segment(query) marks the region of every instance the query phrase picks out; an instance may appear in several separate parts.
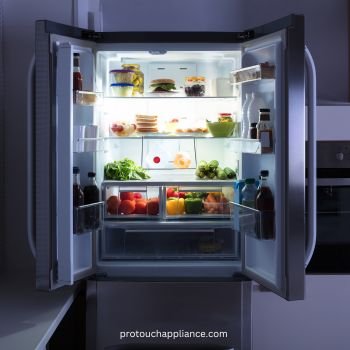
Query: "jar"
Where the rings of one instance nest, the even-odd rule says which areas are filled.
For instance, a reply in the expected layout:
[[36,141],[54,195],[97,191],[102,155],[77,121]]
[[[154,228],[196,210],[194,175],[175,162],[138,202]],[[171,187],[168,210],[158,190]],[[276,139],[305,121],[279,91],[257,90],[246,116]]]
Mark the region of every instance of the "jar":
[[256,124],[255,122],[250,124],[249,135],[250,139],[257,139],[257,122]]
[[123,64],[122,67],[123,69],[130,70],[134,72],[134,75],[132,83],[134,84],[133,92],[132,95],[134,96],[143,95],[144,91],[144,74],[140,69],[140,65],[138,64],[133,64],[129,63],[131,64]]
[[262,153],[268,153],[273,151],[273,144],[272,125],[270,121],[270,109],[266,108],[263,108],[259,110],[259,121],[257,125],[257,138],[260,140]]
[[191,96],[200,97],[205,95],[205,84],[206,80],[205,77],[201,76],[187,76],[185,80],[185,92],[187,96]]

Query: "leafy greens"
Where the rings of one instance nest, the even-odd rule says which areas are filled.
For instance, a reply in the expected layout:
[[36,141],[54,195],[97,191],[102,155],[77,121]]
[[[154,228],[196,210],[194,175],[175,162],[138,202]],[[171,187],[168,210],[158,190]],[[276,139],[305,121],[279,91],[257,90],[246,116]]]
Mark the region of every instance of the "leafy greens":
[[150,177],[142,167],[137,165],[135,162],[125,157],[124,159],[106,164],[104,168],[104,175],[106,180],[142,180],[150,178]]

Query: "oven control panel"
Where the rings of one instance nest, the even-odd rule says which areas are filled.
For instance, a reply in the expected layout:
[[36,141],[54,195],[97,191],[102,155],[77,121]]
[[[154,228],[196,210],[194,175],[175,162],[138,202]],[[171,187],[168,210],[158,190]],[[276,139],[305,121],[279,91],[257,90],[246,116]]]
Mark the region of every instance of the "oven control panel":
[[317,141],[317,168],[350,168],[350,141]]

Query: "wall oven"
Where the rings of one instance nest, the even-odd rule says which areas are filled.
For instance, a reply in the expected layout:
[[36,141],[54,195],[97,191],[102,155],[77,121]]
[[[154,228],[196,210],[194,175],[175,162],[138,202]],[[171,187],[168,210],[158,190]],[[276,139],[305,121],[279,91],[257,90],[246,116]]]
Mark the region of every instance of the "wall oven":
[[317,238],[315,251],[306,271],[308,273],[350,273],[350,141],[317,141]]

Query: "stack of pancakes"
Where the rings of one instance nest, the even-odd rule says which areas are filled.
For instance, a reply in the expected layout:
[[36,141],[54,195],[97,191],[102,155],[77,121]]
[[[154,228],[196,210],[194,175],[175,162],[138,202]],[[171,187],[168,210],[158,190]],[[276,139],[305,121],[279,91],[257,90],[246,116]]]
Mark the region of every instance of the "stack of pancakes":
[[136,122],[137,132],[146,132],[144,133],[151,132],[158,132],[158,125],[157,116],[141,115],[136,115]]

